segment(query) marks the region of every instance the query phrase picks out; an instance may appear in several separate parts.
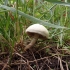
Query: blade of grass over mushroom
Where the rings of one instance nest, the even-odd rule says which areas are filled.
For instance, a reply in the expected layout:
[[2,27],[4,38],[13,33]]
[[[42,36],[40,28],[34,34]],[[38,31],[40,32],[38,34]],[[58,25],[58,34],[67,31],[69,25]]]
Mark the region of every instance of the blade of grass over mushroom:
[[52,0],[54,1],[50,0],[44,0],[52,3],[54,3],[60,5],[69,6],[70,8],[70,3],[69,3],[58,1]]
[[[18,9],[18,14],[21,15],[26,18],[34,22],[35,23],[39,23],[45,26],[51,27],[54,28],[67,28],[62,26],[57,25],[47,22],[44,21],[34,17],[24,13],[25,12],[23,12],[19,10]],[[3,5],[1,5],[0,8],[1,8],[12,11],[12,12],[16,13],[16,9],[14,8]]]

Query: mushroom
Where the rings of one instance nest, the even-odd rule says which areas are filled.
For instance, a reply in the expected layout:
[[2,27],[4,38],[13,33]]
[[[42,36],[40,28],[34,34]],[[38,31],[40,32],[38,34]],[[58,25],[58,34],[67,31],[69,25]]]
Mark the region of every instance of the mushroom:
[[26,29],[26,32],[32,39],[30,43],[24,48],[24,52],[25,51],[31,47],[35,44],[38,38],[43,38],[47,39],[49,36],[49,32],[48,31],[43,25],[39,24],[34,24],[30,26]]

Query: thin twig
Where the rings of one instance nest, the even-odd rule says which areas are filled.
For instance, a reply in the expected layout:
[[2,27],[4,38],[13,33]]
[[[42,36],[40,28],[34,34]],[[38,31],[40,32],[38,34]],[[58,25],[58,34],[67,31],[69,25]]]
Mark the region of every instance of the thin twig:
[[62,63],[62,61],[60,57],[58,55],[58,59],[60,63],[60,66],[61,70],[64,70]]
[[32,51],[33,50],[30,50],[34,58],[35,61],[36,59],[35,63],[36,61],[37,70],[39,70],[39,66],[37,60],[34,55]]
[[[27,60],[28,61],[27,59],[17,52],[18,53],[14,53],[16,54],[22,58]],[[30,65],[28,66],[33,70],[34,70]],[[25,64],[28,63],[24,60],[23,60]]]
[[8,59],[7,63],[5,63],[3,68],[2,69],[2,70],[6,70],[5,69],[8,65],[10,60],[9,56]]
[[[45,57],[31,61],[28,62],[31,63],[38,61],[44,60],[48,58],[49,57]],[[17,63],[10,63],[10,65],[19,65],[20,63],[21,62]],[[22,61],[24,61],[20,64],[26,64],[27,62],[26,63],[23,59]],[[3,63],[0,63],[0,65],[4,65],[6,63],[1,62]],[[51,57],[51,56],[50,55],[50,57]]]

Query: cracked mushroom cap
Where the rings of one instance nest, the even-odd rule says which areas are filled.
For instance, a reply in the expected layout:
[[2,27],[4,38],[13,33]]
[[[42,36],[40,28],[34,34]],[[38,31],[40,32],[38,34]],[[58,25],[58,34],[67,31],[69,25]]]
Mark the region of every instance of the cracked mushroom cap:
[[48,31],[43,25],[39,24],[34,24],[30,26],[26,29],[26,33],[31,37],[35,35],[33,34],[39,34],[39,37],[46,38],[50,37],[49,36],[49,32]]

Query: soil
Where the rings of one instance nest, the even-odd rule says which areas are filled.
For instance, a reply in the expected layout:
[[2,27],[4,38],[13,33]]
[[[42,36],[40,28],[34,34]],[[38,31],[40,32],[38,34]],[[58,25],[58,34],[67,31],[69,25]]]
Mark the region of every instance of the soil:
[[45,42],[44,45],[45,43],[45,47],[42,46],[43,42],[41,45],[40,43],[36,45],[33,47],[32,47],[26,51],[24,53],[23,50],[24,46],[25,48],[24,44],[23,44],[20,42],[16,44],[14,49],[15,49],[12,53],[12,55],[7,49],[3,52],[0,51],[0,70],[70,70],[70,53],[69,49],[64,48],[60,47],[57,47],[57,45],[55,43],[47,44],[47,47]]

